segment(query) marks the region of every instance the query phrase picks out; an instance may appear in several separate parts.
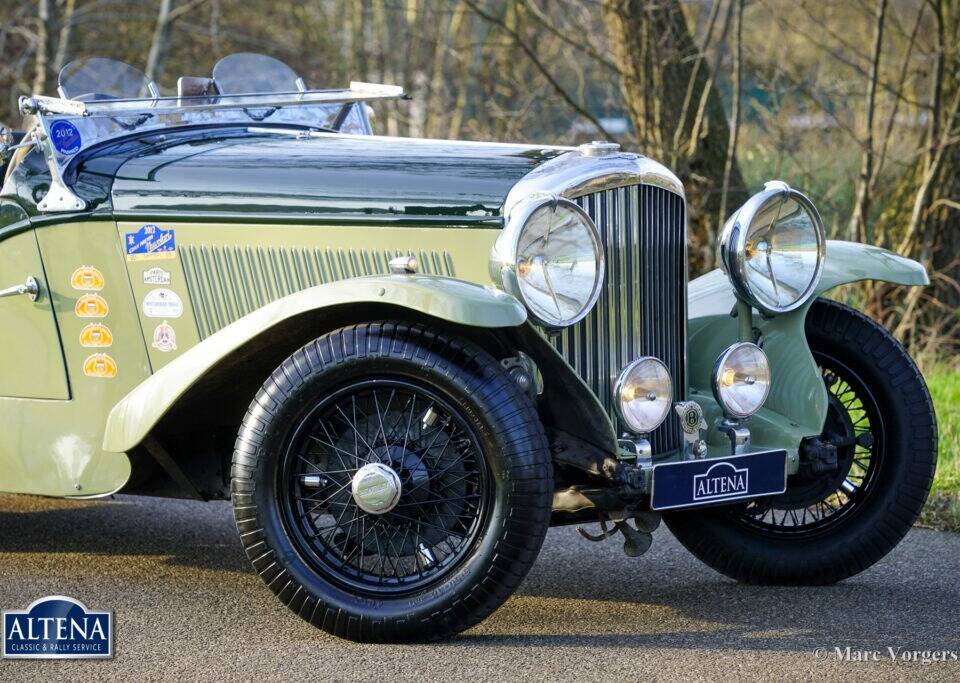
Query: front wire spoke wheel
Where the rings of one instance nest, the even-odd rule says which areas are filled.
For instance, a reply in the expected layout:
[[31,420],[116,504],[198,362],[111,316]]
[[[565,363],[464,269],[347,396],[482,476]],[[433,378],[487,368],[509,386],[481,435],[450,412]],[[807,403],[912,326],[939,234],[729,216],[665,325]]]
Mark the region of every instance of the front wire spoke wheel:
[[861,313],[835,301],[817,299],[806,314],[804,331],[828,400],[821,434],[801,444],[797,471],[789,476],[784,494],[738,504],[664,513],[664,520],[679,541],[696,556],[719,572],[746,583],[773,585],[826,585],[851,577],[880,560],[908,533],[923,508],[936,467],[937,427],[931,397],[918,368],[900,344],[884,328]]
[[432,390],[405,379],[376,378],[349,383],[320,402],[301,422],[285,450],[280,471],[280,486],[286,523],[293,539],[318,571],[351,588],[377,594],[394,594],[419,590],[442,578],[468,554],[482,526],[490,491],[490,476],[475,432],[447,401]]
[[814,354],[828,394],[828,413],[821,439],[837,444],[837,466],[834,471],[822,473],[799,472],[789,479],[787,493],[771,498],[752,501],[730,511],[742,524],[759,532],[775,535],[788,534],[793,537],[821,533],[840,523],[872,494],[882,463],[884,446],[886,442],[881,411],[877,399],[856,372],[838,359],[823,351]]
[[451,636],[478,623],[501,605],[519,585],[535,561],[550,523],[554,481],[548,440],[532,397],[522,390],[494,354],[471,341],[436,328],[393,322],[368,322],[329,331],[294,351],[270,374],[249,405],[235,443],[231,481],[232,501],[241,541],[255,571],[282,603],[304,620],[332,634],[362,642],[428,641]]

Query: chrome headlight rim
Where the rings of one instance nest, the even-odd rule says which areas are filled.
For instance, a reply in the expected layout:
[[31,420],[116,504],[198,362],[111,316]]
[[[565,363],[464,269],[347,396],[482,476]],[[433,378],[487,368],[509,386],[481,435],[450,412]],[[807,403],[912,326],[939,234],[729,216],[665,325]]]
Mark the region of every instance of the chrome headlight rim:
[[761,347],[751,342],[736,342],[724,350],[715,362],[711,376],[711,384],[714,397],[726,417],[737,419],[746,419],[756,414],[765,404],[769,397],[772,384],[772,377],[766,382],[764,393],[756,408],[752,411],[748,412],[731,409],[723,399],[720,384],[721,369],[726,366],[730,358],[734,353],[742,348],[749,347],[759,352],[764,359],[768,375],[770,375],[769,360]]
[[[660,427],[669,415],[674,403],[674,392],[673,379],[669,369],[663,361],[653,356],[645,356],[636,359],[627,364],[620,372],[614,385],[613,391],[614,405],[617,414],[621,421],[635,434],[648,434]],[[632,424],[630,418],[624,413],[621,397],[624,386],[629,379],[632,372],[641,365],[652,362],[660,366],[664,373],[668,384],[667,406],[659,420],[652,427],[638,427]]]
[[[791,312],[804,306],[813,296],[822,276],[826,249],[826,237],[824,225],[816,207],[808,197],[782,181],[767,181],[762,191],[750,197],[725,223],[718,241],[719,263],[728,276],[739,297],[748,304],[768,315],[776,315]],[[746,252],[746,243],[750,226],[757,212],[773,197],[791,198],[806,210],[812,218],[816,237],[817,261],[814,273],[807,287],[794,302],[781,306],[773,306],[761,300],[752,289],[747,273]]]
[[[594,308],[602,293],[605,274],[605,251],[599,230],[590,215],[573,201],[553,195],[544,195],[531,198],[515,206],[508,217],[503,231],[496,241],[490,259],[490,273],[495,284],[522,303],[530,316],[539,324],[552,329],[564,328],[575,324],[587,316]],[[521,288],[517,275],[519,243],[525,227],[532,216],[539,210],[548,207],[555,211],[559,207],[577,214],[587,228],[594,247],[596,275],[592,290],[583,308],[574,316],[567,318],[545,319],[530,305]]]

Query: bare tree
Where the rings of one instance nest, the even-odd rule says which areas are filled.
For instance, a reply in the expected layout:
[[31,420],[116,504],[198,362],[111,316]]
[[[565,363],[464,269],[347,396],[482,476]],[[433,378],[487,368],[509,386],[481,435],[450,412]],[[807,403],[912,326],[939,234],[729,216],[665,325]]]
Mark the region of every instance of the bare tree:
[[35,70],[32,87],[34,93],[48,93],[47,85],[49,81],[50,62],[54,48],[52,42],[55,33],[53,29],[56,21],[56,6],[54,0],[38,0],[37,9],[35,39]]
[[155,29],[147,59],[145,74],[149,80],[160,81],[163,77],[170,39],[170,34],[173,24],[180,18],[192,11],[208,0],[191,0],[178,7],[174,7],[174,0],[160,0]]
[[[703,268],[711,267],[716,226],[713,219],[720,211],[723,193],[716,182],[726,176],[729,198],[736,203],[746,198],[745,186],[734,153],[730,148],[731,132],[721,98],[710,73],[702,58],[703,50],[694,42],[680,0],[603,0],[602,9],[611,46],[620,71],[624,99],[633,121],[641,148],[651,157],[663,160],[677,171],[686,184],[697,257],[694,263]],[[690,119],[688,112],[692,99],[701,102],[697,115]]]
[[873,178],[874,149],[875,145],[874,132],[874,121],[876,109],[876,98],[883,39],[884,23],[887,5],[887,0],[877,0],[875,15],[874,41],[869,74],[865,110],[865,135],[862,142],[863,148],[862,160],[857,185],[857,194],[853,214],[850,219],[849,228],[850,240],[869,240],[868,220],[871,196],[871,182]]
[[727,217],[727,200],[730,184],[730,177],[733,169],[741,121],[742,80],[741,74],[742,62],[742,40],[743,0],[731,0],[735,5],[734,45],[733,58],[733,92],[731,108],[731,119],[729,139],[723,173],[722,187],[717,225],[721,225]]

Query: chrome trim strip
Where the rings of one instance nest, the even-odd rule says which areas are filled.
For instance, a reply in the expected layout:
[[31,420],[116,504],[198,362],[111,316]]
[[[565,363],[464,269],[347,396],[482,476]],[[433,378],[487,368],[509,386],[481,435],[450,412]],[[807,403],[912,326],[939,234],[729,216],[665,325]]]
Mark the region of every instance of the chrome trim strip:
[[404,89],[399,86],[352,81],[349,88],[274,93],[226,94],[182,97],[178,96],[101,100],[87,102],[37,95],[19,97],[19,109],[24,116],[33,114],[78,116],[107,116],[141,114],[173,113],[191,110],[198,111],[260,107],[281,107],[304,106],[326,103],[344,103],[386,99],[398,99],[404,97]]

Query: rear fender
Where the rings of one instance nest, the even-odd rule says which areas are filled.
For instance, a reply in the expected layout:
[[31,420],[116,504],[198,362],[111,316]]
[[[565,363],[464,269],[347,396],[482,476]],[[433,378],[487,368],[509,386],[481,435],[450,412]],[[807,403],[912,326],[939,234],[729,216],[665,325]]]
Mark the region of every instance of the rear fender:
[[[788,453],[788,471],[795,471],[798,460],[798,448],[803,437],[821,434],[827,410],[827,393],[806,340],[804,325],[807,312],[817,297],[841,285],[866,280],[873,280],[911,286],[929,285],[927,273],[921,264],[878,247],[842,241],[828,241],[823,273],[815,294],[806,305],[794,311],[766,319],[755,313],[754,326],[762,333],[764,350],[769,358],[773,382],[770,395],[764,407],[749,422],[752,446],[761,448],[786,449]],[[690,282],[688,290],[688,355],[691,398],[703,406],[709,426],[708,443],[721,449],[730,447],[725,437],[716,428],[723,414],[712,393],[711,380],[713,365],[723,350],[738,340],[738,322],[731,314],[735,309],[736,297],[727,277],[721,270],[714,270]]]

